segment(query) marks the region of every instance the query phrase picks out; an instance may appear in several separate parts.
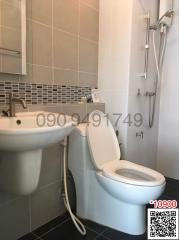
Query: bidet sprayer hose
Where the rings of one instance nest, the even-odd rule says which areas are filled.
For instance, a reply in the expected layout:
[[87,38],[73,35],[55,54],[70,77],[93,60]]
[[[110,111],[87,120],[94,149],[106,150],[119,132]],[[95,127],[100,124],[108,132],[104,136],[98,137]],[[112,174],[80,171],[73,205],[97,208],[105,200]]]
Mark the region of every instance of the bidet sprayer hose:
[[86,230],[84,226],[80,220],[74,215],[71,209],[68,196],[67,181],[67,167],[66,169],[67,161],[67,137],[65,137],[64,141],[64,145],[63,162],[64,179],[64,194],[62,194],[62,195],[64,202],[65,206],[69,213],[74,224],[77,229],[82,235],[86,235]]

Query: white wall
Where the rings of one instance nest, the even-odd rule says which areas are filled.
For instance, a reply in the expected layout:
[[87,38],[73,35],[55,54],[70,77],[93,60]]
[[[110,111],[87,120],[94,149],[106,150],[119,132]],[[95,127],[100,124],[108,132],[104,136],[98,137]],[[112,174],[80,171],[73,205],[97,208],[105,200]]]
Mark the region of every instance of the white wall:
[[168,35],[168,41],[165,59],[163,73],[163,74],[160,103],[160,110],[158,146],[157,169],[167,176],[172,178],[179,179],[179,29],[179,1],[175,0],[174,3],[175,16],[174,19],[173,24]]
[[[119,141],[123,143],[123,150],[125,150],[125,157],[131,161],[140,163],[154,168],[157,149],[156,150],[157,134],[156,128],[151,131],[147,127],[146,118],[141,128],[130,127],[125,123],[123,121],[127,113],[131,113],[132,117],[136,112],[141,112],[144,116],[148,109],[148,103],[146,97],[137,98],[137,89],[140,88],[143,95],[147,90],[151,90],[153,81],[153,65],[151,65],[149,69],[151,73],[147,81],[137,76],[140,73],[144,71],[144,58],[145,32],[146,25],[145,12],[151,11],[152,15],[152,22],[156,20],[158,0],[129,0],[125,1],[121,0],[100,0],[100,21],[99,56],[99,88],[102,92],[103,100],[106,105],[106,112],[111,114],[116,113],[123,113],[122,117],[117,127],[120,133]],[[136,132],[140,131],[143,130],[145,134],[143,140],[136,139]],[[153,62],[151,55],[150,57],[149,63]],[[113,124],[115,121],[116,117],[113,117]]]
[[[106,105],[106,112],[112,115],[114,113],[126,113],[127,111],[128,94],[129,78],[130,56],[131,30],[132,14],[132,10],[133,0],[124,1],[122,0],[101,0],[100,3],[99,43],[99,77],[98,84],[100,91],[101,89],[103,103],[104,101]],[[127,131],[126,133],[127,128],[121,125],[123,124],[118,124],[117,128],[120,130],[120,140],[118,141],[125,143],[126,141]],[[114,124],[116,118],[114,116],[112,119]]]
[[[121,0],[100,0],[100,30],[99,53],[99,89],[101,90],[107,113],[123,113],[123,117],[128,111],[132,116],[136,113],[142,113],[144,120],[143,124],[140,128],[130,127],[120,121],[117,127],[120,132],[120,137],[119,141],[123,143],[125,147],[125,158],[131,161],[151,167],[156,168],[165,175],[169,177],[179,179],[179,65],[179,1],[175,0],[174,3],[175,16],[174,21],[169,33],[164,65],[160,100],[158,95],[157,105],[154,128],[149,129],[148,124],[148,112],[149,114],[148,97],[144,96],[147,91],[153,91],[156,68],[154,65],[154,58],[152,44],[150,39],[149,73],[147,81],[137,75],[143,72],[144,63],[145,23],[144,14],[150,10],[151,16],[151,23],[155,23],[157,18],[158,0],[129,0],[125,1]],[[136,132],[144,131],[144,140],[136,138]],[[143,96],[139,97],[136,96],[139,87]],[[113,116],[113,124],[115,119]]]
[[[158,131],[158,111],[156,111],[155,119],[155,123],[152,129],[148,127],[149,107],[149,97],[146,97],[145,95],[147,91],[154,91],[154,82],[156,74],[154,62],[152,42],[152,35],[150,31],[150,35],[148,69],[148,73],[146,81],[143,77],[139,77],[140,73],[144,73],[144,68],[145,50],[144,48],[146,40],[146,23],[145,14],[149,12],[151,24],[155,23],[157,18],[158,1],[154,0],[134,0],[133,3],[132,34],[131,48],[130,69],[130,76],[128,98],[128,112],[131,113],[132,119],[133,119],[136,113],[141,113],[143,117],[143,123],[141,127],[135,127],[133,123],[132,126],[128,127],[127,140],[127,151],[126,158],[131,161],[153,168],[157,167],[156,166],[157,145]],[[141,132],[142,130],[144,134],[144,138],[142,139],[136,137],[136,133]],[[141,92],[141,97],[136,95],[139,88]]]

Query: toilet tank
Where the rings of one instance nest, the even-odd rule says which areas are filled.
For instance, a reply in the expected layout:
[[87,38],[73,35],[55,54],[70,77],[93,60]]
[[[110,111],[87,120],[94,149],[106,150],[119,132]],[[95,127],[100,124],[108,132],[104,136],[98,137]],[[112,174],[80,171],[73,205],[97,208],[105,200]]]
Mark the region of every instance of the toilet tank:
[[80,124],[74,129],[70,135],[69,140],[69,145],[68,160],[68,164],[69,168],[71,171],[80,173],[81,171],[84,172],[88,166],[88,162],[91,161],[90,158],[90,154],[88,144],[87,142],[86,129],[87,124],[83,123],[85,124]]
[[87,202],[90,197],[88,195],[88,188],[90,179],[89,178],[89,174],[90,170],[94,168],[92,164],[87,139],[86,132],[86,128],[87,124],[81,124],[75,128],[72,132],[69,137],[69,141],[68,162],[68,167],[72,174],[75,182],[76,193],[77,199],[76,198],[77,206],[77,212],[78,216],[86,216],[86,211],[85,206],[88,206]]

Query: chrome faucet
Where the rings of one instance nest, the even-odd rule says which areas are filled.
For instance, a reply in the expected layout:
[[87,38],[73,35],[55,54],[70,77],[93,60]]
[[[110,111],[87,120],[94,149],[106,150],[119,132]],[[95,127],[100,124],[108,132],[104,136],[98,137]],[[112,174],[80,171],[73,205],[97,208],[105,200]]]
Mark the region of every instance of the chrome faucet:
[[18,97],[13,96],[13,95],[11,92],[9,95],[9,117],[15,117],[15,113],[16,113],[15,109],[15,105],[16,103],[20,103],[23,107],[25,109],[27,108],[26,104],[24,100]]

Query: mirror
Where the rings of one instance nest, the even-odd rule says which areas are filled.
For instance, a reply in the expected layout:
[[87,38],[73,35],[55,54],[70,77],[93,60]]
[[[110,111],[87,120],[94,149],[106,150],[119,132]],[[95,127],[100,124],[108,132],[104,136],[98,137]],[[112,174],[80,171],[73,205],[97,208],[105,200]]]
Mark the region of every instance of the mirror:
[[19,74],[26,74],[26,0],[0,0],[0,72],[6,73]]

